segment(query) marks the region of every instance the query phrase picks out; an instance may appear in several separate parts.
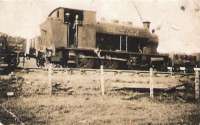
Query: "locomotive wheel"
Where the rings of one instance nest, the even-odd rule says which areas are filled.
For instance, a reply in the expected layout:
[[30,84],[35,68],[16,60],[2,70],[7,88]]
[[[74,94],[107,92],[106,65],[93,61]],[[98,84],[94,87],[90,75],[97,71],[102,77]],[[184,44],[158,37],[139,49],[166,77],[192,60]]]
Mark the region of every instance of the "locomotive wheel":
[[94,66],[94,60],[90,59],[88,59],[88,61],[86,65],[86,68],[93,68]]
[[94,60],[92,59],[79,59],[77,66],[79,68],[94,68]]
[[84,68],[86,64],[87,60],[85,59],[79,59],[77,63],[77,67],[80,68]]
[[161,71],[166,72],[167,70],[167,65],[164,63],[161,67]]
[[119,65],[117,61],[112,61],[111,64],[111,68],[114,69],[118,69],[119,67]]
[[104,68],[107,69],[111,69],[111,65],[110,60],[104,60],[103,63]]
[[108,69],[118,69],[119,67],[119,63],[117,61],[105,60],[103,63],[105,68]]
[[93,68],[99,69],[101,64],[101,61],[99,59],[95,59],[94,62],[94,66],[93,64],[94,67]]

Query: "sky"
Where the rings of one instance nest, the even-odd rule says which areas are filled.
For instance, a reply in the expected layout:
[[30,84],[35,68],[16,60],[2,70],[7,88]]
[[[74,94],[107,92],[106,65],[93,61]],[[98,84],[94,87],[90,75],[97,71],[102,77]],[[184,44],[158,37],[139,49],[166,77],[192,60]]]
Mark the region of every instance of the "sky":
[[[191,53],[196,52],[200,52],[200,0],[0,0],[0,32],[4,32],[12,35],[24,37],[30,39],[40,34],[39,24],[43,22],[51,11],[59,6],[66,7],[81,9],[93,10],[97,12],[97,20],[100,21],[104,18],[107,21],[118,20],[121,22],[131,21],[135,27],[142,27],[142,21],[151,21],[151,29],[156,29],[156,33],[159,37],[160,42],[159,44],[158,51],[163,53],[174,52]],[[183,11],[181,8],[182,5],[185,9]]]

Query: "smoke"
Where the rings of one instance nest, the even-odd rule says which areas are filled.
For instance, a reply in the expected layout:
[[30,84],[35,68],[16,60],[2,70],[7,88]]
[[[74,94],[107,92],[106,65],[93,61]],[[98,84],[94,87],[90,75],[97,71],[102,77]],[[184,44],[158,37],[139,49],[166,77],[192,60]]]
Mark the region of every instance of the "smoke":
[[49,13],[54,9],[60,6],[72,8],[82,9],[93,10],[97,11],[97,20],[104,18],[108,21],[113,20],[119,20],[120,22],[131,21],[133,22],[133,26],[138,27],[142,27],[142,21],[152,21],[151,29],[156,29],[156,33],[158,34],[160,41],[158,49],[159,52],[183,52],[185,53],[200,52],[200,12],[200,6],[198,0],[83,0],[19,0],[0,0],[0,32],[4,32],[12,35],[24,37],[28,39],[32,38],[35,36],[40,35],[39,26],[46,18]]

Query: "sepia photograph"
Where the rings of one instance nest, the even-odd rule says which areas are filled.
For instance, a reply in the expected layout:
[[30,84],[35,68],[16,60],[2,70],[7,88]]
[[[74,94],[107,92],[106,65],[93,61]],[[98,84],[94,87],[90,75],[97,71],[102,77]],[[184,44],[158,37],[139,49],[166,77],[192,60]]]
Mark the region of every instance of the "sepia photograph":
[[0,125],[169,125],[200,125],[200,0],[0,0]]

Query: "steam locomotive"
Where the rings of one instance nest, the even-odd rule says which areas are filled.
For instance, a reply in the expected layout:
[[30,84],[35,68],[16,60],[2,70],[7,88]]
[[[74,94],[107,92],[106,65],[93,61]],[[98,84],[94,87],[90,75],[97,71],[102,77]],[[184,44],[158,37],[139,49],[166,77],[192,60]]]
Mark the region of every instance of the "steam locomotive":
[[[181,67],[185,67],[187,71],[192,71],[194,67],[199,67],[200,63],[199,53],[195,56],[183,55],[179,55],[161,54],[157,52],[157,49],[159,41],[156,35],[154,29],[151,33],[149,30],[150,24],[151,23],[147,21],[143,22],[144,27],[142,28],[134,27],[131,22],[121,23],[119,21],[115,20],[111,22],[102,21],[98,22],[96,19],[96,12],[88,10],[82,10],[67,8],[60,7],[55,9],[49,14],[47,20],[40,25],[41,35],[31,40],[30,46],[26,47],[29,51],[26,56],[35,58],[37,63],[38,67],[44,66],[45,62],[49,62],[54,64],[58,66],[66,67],[89,68],[99,68],[101,64],[108,69],[128,69],[147,70],[152,67],[160,71],[167,71],[168,67],[173,67],[173,71],[179,71]],[[16,52],[11,58],[15,63],[17,59],[18,60]],[[3,40],[0,39],[0,45]],[[0,46],[0,50],[4,47]],[[24,53],[23,49],[20,53]],[[7,61],[8,63],[13,61]],[[17,63],[12,64],[17,65]]]
[[159,70],[165,70],[168,64],[169,60],[168,55],[162,54],[158,54],[157,50],[158,42],[158,37],[153,33],[149,31],[150,22],[144,22],[144,28],[133,27],[130,22],[121,24],[117,21],[111,23],[102,21],[103,22],[96,22],[96,12],[87,10],[81,10],[65,8],[60,7],[53,10],[49,15],[46,21],[40,25],[41,32],[41,36],[31,45],[31,49],[35,49],[40,56],[41,62],[39,59],[37,62],[42,65],[44,61],[43,60],[44,55],[50,55],[46,57],[50,62],[66,67],[98,68],[100,65],[104,65],[105,68],[118,69],[147,69],[152,66]]

